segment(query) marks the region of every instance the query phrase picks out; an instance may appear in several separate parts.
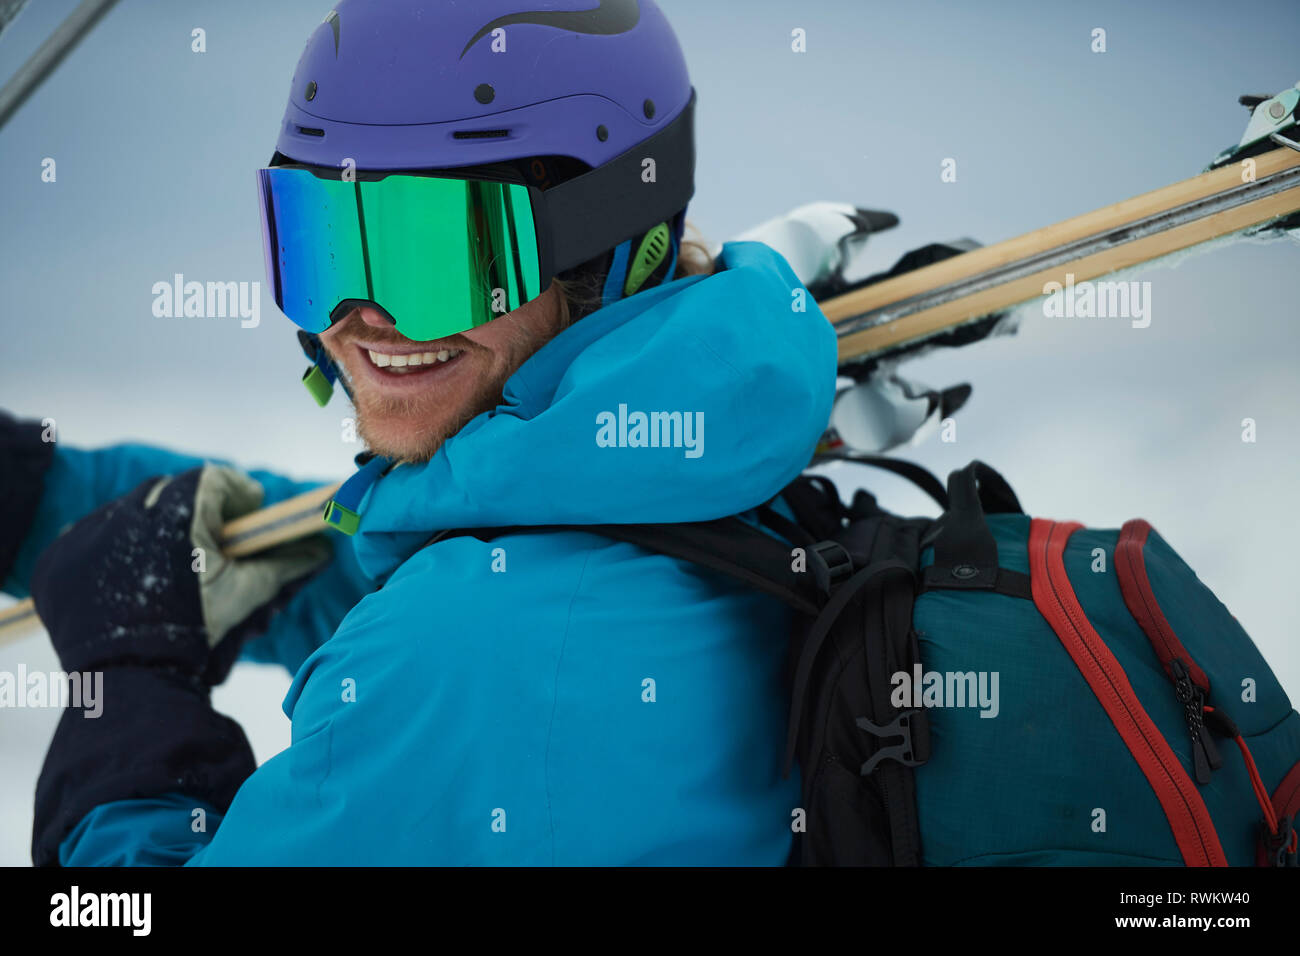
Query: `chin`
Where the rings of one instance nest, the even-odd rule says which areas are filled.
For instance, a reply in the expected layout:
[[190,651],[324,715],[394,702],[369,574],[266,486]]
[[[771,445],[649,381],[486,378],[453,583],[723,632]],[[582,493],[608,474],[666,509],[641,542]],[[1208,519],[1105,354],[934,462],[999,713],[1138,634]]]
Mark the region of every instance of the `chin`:
[[494,407],[499,399],[499,389],[486,388],[480,393],[465,394],[459,390],[434,390],[410,397],[377,396],[373,392],[359,394],[355,405],[358,433],[370,451],[395,461],[422,462],[432,457],[444,442],[478,414]]
[[398,461],[422,462],[432,457],[450,433],[449,424],[438,420],[445,416],[436,414],[424,416],[412,413],[402,414],[387,410],[381,411],[365,410],[363,405],[357,409],[358,433],[370,451],[387,458]]

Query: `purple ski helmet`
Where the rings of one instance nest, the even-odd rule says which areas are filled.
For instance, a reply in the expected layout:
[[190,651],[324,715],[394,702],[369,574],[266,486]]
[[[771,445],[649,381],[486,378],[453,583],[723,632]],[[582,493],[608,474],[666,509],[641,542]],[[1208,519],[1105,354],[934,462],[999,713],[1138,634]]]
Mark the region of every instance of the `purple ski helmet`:
[[[510,162],[543,192],[567,184],[573,188],[555,193],[555,215],[565,229],[555,273],[564,278],[597,278],[606,302],[671,278],[694,178],[693,90],[679,43],[655,0],[340,0],[310,37],[296,70],[272,162],[337,167],[350,161],[359,170],[377,171],[475,168]],[[642,176],[646,144],[653,144],[654,177]]]

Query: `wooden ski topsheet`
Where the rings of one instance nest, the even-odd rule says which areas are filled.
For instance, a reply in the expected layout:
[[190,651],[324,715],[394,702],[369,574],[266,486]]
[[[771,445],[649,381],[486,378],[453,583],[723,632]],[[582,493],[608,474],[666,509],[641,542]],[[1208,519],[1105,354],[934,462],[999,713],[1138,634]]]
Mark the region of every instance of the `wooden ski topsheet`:
[[1159,258],[1300,210],[1300,151],[1281,147],[1244,162],[1253,163],[1253,179],[1247,181],[1245,164],[1233,164],[1094,211],[843,294],[818,304],[839,333],[839,358],[841,363],[882,353],[914,343],[1042,295],[1049,281],[1065,285],[1067,272],[1078,283]]

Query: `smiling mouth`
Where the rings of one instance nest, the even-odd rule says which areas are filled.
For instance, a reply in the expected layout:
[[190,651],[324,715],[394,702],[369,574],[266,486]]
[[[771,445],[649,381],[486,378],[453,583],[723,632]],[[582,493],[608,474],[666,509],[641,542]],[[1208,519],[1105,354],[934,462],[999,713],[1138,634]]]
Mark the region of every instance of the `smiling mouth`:
[[372,367],[386,374],[399,376],[449,363],[464,353],[464,349],[446,349],[422,352],[396,353],[388,353],[370,349],[362,348]]
[[401,346],[371,347],[361,343],[353,343],[350,347],[356,350],[357,359],[348,363],[350,379],[361,378],[370,382],[372,387],[404,393],[433,386],[445,377],[454,376],[455,370],[468,361],[465,357],[469,350],[462,348],[436,348],[418,351],[396,351]]

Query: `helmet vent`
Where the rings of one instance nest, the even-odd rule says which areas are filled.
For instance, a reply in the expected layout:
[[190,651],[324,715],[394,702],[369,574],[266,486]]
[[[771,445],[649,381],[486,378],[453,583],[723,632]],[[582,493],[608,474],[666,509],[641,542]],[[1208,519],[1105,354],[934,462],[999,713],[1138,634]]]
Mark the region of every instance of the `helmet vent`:
[[318,137],[323,137],[325,134],[323,129],[296,126],[296,131],[300,134],[308,135]]
[[506,129],[499,129],[497,130],[463,130],[453,132],[453,138],[459,140],[485,139],[494,138],[503,138],[509,136],[510,130]]

